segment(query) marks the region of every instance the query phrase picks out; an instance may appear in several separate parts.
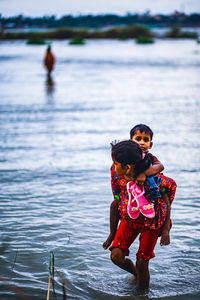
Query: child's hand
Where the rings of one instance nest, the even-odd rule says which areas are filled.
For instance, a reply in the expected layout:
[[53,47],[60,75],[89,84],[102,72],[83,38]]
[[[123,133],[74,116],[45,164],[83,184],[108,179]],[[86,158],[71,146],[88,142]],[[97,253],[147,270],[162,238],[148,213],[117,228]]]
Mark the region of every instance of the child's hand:
[[142,174],[139,174],[135,180],[135,183],[139,185],[143,185],[146,179],[146,175],[144,173],[140,173]]
[[102,245],[105,250],[110,246],[114,238],[112,235],[113,234],[110,234],[107,239],[103,244],[104,245]]
[[163,230],[161,235],[160,244],[161,246],[165,246],[170,244],[170,237],[169,230]]

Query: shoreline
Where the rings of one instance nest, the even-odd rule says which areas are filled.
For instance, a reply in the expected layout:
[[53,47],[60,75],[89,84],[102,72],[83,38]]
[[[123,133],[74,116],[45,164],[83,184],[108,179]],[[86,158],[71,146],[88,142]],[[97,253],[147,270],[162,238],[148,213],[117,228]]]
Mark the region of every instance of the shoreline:
[[158,38],[165,39],[163,38],[182,39],[198,39],[200,34],[196,31],[192,31],[190,30],[184,31],[179,27],[175,27],[169,28],[169,32],[167,27],[165,32],[159,33],[148,28],[144,26],[133,26],[119,27],[115,27],[104,31],[100,30],[92,31],[88,29],[82,29],[78,30],[71,28],[64,28],[54,29],[50,31],[29,31],[24,32],[22,31],[12,32],[4,30],[0,31],[0,40],[18,40],[41,39],[50,39],[48,40],[57,39],[63,40],[66,39],[73,39],[77,38],[82,39],[119,39],[123,40],[130,39],[136,39],[141,37],[146,38]]

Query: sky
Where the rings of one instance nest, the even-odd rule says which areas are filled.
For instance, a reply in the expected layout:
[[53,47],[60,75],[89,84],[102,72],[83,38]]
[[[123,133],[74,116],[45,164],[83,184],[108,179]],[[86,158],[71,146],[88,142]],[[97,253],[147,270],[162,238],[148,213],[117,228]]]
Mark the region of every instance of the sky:
[[104,14],[111,13],[115,14],[124,15],[129,12],[130,13],[143,13],[150,9],[151,14],[156,14],[160,13],[165,14],[170,14],[177,10],[183,12],[187,14],[194,13],[200,13],[200,0],[53,0],[0,0],[0,14],[6,17],[11,16],[22,14],[26,16],[33,16],[55,15],[58,17],[70,14],[75,16],[77,15],[94,14],[92,15],[100,14]]

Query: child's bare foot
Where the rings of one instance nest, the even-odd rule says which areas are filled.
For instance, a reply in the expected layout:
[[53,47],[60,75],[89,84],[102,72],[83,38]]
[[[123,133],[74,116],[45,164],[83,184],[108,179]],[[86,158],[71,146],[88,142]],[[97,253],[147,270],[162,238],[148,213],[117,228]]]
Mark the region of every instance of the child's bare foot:
[[110,234],[107,239],[103,244],[104,245],[102,245],[105,250],[110,246],[113,240],[113,238],[112,234]]
[[170,244],[170,235],[168,230],[163,230],[161,236],[160,244],[161,246],[165,246]]

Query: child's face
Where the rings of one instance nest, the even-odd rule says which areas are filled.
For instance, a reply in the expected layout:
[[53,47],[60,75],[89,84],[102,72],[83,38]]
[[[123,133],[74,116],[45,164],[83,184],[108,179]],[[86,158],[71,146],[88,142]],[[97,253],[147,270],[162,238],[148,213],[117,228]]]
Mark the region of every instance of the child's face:
[[113,158],[113,162],[116,174],[120,176],[122,175],[126,175],[127,171],[126,165],[125,167],[121,166],[123,165],[117,161]]
[[143,153],[147,152],[152,146],[153,143],[152,143],[150,135],[147,133],[143,132],[141,133],[138,129],[132,138],[132,140],[136,142],[138,145],[139,143],[140,148],[141,148]]

